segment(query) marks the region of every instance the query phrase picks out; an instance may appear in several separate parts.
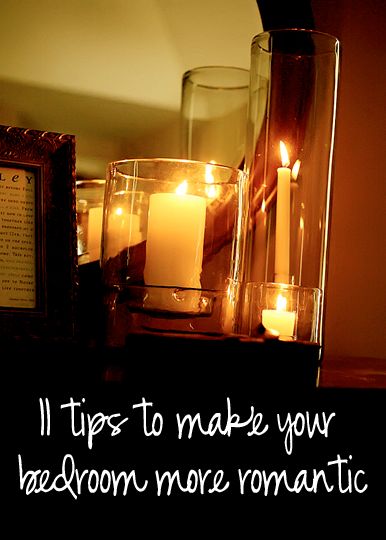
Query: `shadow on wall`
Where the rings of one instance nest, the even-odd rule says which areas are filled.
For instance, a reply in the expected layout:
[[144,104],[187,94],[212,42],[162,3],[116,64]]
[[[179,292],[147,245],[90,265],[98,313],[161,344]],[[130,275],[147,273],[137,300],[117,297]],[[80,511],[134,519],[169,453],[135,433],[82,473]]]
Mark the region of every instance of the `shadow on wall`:
[[[73,134],[76,136],[77,161],[77,176],[85,178],[100,177],[104,178],[107,162],[132,157],[154,157],[155,154],[176,157],[178,150],[179,112],[138,104],[50,89],[2,80],[0,84],[0,101],[4,104],[0,111],[0,124]],[[27,113],[25,106],[26,101],[29,105]]]

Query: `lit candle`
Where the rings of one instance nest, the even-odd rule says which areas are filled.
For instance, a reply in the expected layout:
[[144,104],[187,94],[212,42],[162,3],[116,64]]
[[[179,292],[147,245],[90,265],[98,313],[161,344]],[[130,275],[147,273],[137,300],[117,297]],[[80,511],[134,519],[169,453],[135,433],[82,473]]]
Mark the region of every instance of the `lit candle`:
[[140,216],[135,214],[130,213],[120,206],[116,206],[108,217],[107,233],[108,243],[107,249],[109,258],[115,256],[124,249],[137,244],[143,240],[143,236],[140,230]]
[[290,253],[290,199],[291,169],[288,167],[289,163],[289,157],[284,143],[280,140],[280,148],[282,163],[283,166],[277,169],[277,195],[276,218],[275,255],[275,281],[282,283],[289,283],[290,271],[289,273]]
[[206,214],[206,202],[205,198],[186,193],[188,185],[186,180],[177,187],[176,193],[155,193],[150,196],[149,205],[145,268],[143,273],[146,285],[192,288],[201,288],[200,276],[202,269],[204,238]]
[[210,164],[205,165],[205,181],[208,185],[205,190],[207,195],[209,199],[213,199],[217,197],[218,195],[218,189],[214,184],[214,177],[212,172],[213,168],[213,167],[216,163],[213,159],[212,161],[211,159]]
[[[302,281],[302,275],[303,259],[304,239],[304,219],[301,215],[299,223],[299,230],[301,238],[300,243],[300,252],[299,271],[299,284],[301,287]],[[301,207],[304,207],[303,203]]]
[[[298,282],[301,287],[302,281],[302,270],[303,258],[304,236],[304,218],[303,216],[305,207],[303,201],[300,205],[300,216],[298,234],[298,249],[300,246],[300,254],[298,272]],[[297,179],[299,174],[301,163],[299,159],[297,159],[294,164],[292,168],[291,175],[292,179],[291,183],[292,195],[291,194],[292,201],[292,205],[295,205],[296,194],[298,189],[298,184]],[[294,215],[294,211],[292,211],[292,215]]]
[[87,245],[87,250],[89,254],[89,261],[93,261],[98,259],[100,255],[100,248],[102,228],[103,207],[94,207],[89,209],[88,220]]
[[278,332],[280,336],[291,337],[294,335],[296,313],[291,311],[286,311],[287,301],[284,295],[278,294],[276,305],[276,309],[266,309],[262,310],[262,323],[264,327],[270,330],[274,330]]
[[201,287],[200,277],[204,250],[204,242],[206,207],[205,198],[186,194],[187,188],[187,182],[185,181],[177,187],[176,193],[156,193],[150,195],[149,206],[149,214],[147,230],[146,257],[144,276],[147,285],[197,288]]
[[291,176],[294,182],[296,182],[297,178],[298,177],[301,164],[301,160],[297,159],[292,167]]

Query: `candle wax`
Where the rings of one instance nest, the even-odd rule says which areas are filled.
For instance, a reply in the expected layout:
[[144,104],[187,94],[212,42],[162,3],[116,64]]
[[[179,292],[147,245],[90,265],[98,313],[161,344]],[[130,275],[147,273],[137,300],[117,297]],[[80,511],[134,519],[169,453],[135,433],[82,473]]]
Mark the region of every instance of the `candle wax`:
[[275,248],[275,282],[289,283],[290,242],[290,190],[291,172],[289,168],[280,166],[277,170],[278,174],[277,189],[276,225]]
[[[148,285],[167,287],[201,289],[200,278],[202,267],[206,211],[206,198],[188,194],[168,193],[157,193],[150,195],[146,249],[146,260],[144,272],[144,281]],[[158,298],[161,308],[170,309],[172,305],[178,310],[197,310],[200,293],[190,294],[187,304],[176,302],[174,296],[168,301],[164,294],[152,293],[154,298]]]
[[266,309],[262,311],[262,323],[264,327],[268,329],[275,330],[282,336],[290,337],[294,335],[294,330],[296,313],[287,311],[279,310]]

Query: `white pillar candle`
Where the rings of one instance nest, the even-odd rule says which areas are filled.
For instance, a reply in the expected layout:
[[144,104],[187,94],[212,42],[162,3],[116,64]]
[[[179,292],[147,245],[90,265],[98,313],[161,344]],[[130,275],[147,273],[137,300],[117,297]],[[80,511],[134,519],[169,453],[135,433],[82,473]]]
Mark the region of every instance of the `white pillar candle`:
[[290,196],[291,170],[288,168],[289,162],[287,151],[284,143],[280,140],[280,146],[282,157],[282,162],[283,166],[277,169],[277,196],[276,219],[275,254],[275,281],[282,283],[289,283],[290,271],[290,201]]
[[266,309],[262,310],[262,323],[265,328],[277,331],[281,337],[292,337],[294,333],[296,313],[291,311],[286,311],[286,298],[279,294],[277,300],[277,309]]
[[[159,193],[151,195],[149,199],[148,222],[144,276],[145,284],[155,286],[148,289],[148,295],[145,301],[145,306],[153,309],[177,312],[199,312],[200,291],[192,290],[174,291],[178,288],[201,289],[200,276],[202,269],[204,238],[206,214],[206,202],[205,198],[186,194],[187,182],[185,181],[177,188],[176,193]],[[173,291],[169,289],[163,287],[173,287]]]
[[147,285],[192,288],[201,288],[200,276],[202,269],[204,238],[206,214],[206,200],[202,197],[186,194],[187,182],[185,182],[177,188],[176,193],[155,193],[150,196],[149,205],[146,251],[146,260],[144,272],[144,280]]

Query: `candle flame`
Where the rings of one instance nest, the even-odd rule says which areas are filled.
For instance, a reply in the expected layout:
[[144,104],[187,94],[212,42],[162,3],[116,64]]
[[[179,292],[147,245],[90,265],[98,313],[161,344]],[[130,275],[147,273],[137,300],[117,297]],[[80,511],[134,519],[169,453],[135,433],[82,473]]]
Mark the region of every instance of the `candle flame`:
[[277,310],[280,311],[285,311],[286,309],[287,304],[287,300],[285,297],[280,294],[279,294],[277,298],[276,307]]
[[121,207],[117,207],[115,210],[115,215],[119,216],[123,215],[123,209]]
[[300,224],[300,229],[303,230],[304,228],[304,221],[303,217],[300,217],[300,221],[299,226]]
[[[214,177],[212,172],[213,170],[213,166],[209,164],[205,164],[205,180],[207,184],[214,184]],[[205,188],[206,193],[208,197],[214,199],[217,195],[217,190],[216,186],[212,185],[210,185]],[[210,162],[211,164],[215,164],[216,162],[212,160]]]
[[301,163],[302,162],[298,159],[297,159],[294,164],[292,168],[292,170],[291,175],[293,180],[296,181],[296,180],[298,176]]
[[175,191],[177,195],[181,195],[181,196],[186,194],[187,192],[188,184],[187,180],[184,180],[176,189]]
[[280,151],[282,163],[283,168],[284,167],[288,167],[289,163],[290,163],[289,158],[288,152],[285,145],[283,141],[280,140]]

